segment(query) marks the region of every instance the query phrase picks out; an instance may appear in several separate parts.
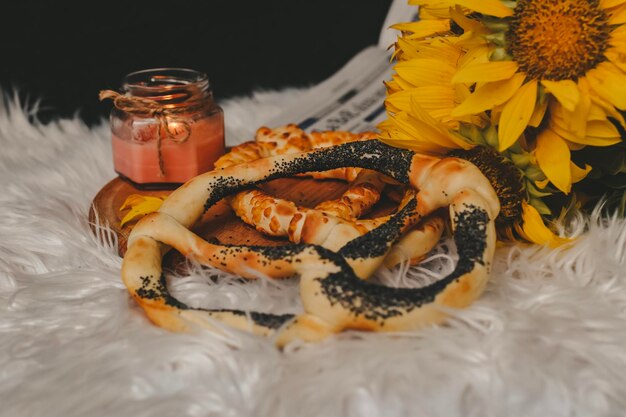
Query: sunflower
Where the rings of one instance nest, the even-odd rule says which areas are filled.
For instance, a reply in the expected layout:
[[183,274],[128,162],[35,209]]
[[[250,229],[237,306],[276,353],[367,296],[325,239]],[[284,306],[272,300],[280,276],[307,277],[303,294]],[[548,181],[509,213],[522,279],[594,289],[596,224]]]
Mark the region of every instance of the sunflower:
[[[393,145],[424,151],[443,153],[448,149],[485,145],[497,149],[504,158],[522,170],[527,195],[522,204],[520,220],[511,228],[524,238],[540,243],[558,244],[560,240],[545,227],[541,217],[552,214],[543,201],[544,197],[560,192],[568,195],[573,184],[584,178],[591,169],[589,165],[580,167],[571,161],[572,153],[588,146],[610,146],[622,140],[615,124],[626,125],[620,111],[626,108],[626,0],[520,0],[516,1],[481,0],[409,0],[410,4],[420,5],[420,21],[393,26],[403,32],[396,44],[396,73],[388,86],[388,120],[380,125],[381,139]],[[439,93],[435,98],[427,96],[427,89],[435,87]]]
[[[457,132],[463,122],[483,127],[488,121],[487,115],[483,113],[453,118],[450,113],[471,94],[469,88],[462,84],[454,85],[451,80],[458,68],[458,64],[466,61],[467,57],[462,48],[455,46],[453,38],[440,38],[429,40],[417,39],[413,34],[399,39],[395,57],[398,61],[394,68],[396,72],[390,81],[386,83],[388,92],[386,104],[390,117],[379,126],[386,142],[393,145],[410,148],[422,152],[445,152],[445,150],[460,148],[467,149],[471,147]],[[410,30],[410,26],[397,25],[404,30]]]
[[[626,0],[519,0],[515,2],[501,2],[497,0],[465,1],[452,1],[444,2],[465,16],[462,20],[451,14],[449,20],[459,25],[467,36],[465,42],[467,53],[478,55],[476,61],[459,66],[451,82],[469,85],[474,90],[470,96],[452,111],[451,117],[463,117],[489,111],[492,123],[498,125],[498,147],[500,151],[506,150],[519,140],[528,128],[542,126],[542,130],[530,138],[538,164],[554,186],[564,193],[570,193],[573,178],[581,175],[580,168],[571,164],[571,151],[587,146],[608,146],[621,142],[620,133],[611,119],[624,126],[624,119],[618,110],[626,110],[626,28]],[[430,1],[415,0],[414,4],[422,4],[425,10],[429,10]],[[499,98],[494,99],[495,91],[500,92]],[[436,12],[442,2],[437,0]]]

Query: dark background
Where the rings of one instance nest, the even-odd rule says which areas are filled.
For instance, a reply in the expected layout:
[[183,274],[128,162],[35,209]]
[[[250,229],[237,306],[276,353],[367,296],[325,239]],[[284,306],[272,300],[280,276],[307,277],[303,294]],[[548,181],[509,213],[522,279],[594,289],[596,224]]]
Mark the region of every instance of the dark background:
[[97,102],[97,94],[100,89],[118,89],[124,75],[135,70],[158,67],[185,67],[200,70],[208,74],[217,100],[249,93],[255,89],[275,89],[291,86],[308,86],[319,82],[331,75],[363,48],[376,43],[391,0],[317,0],[313,1],[285,0],[248,1],[222,0],[157,2],[128,0],[124,2],[85,0],[81,2],[25,1],[3,4],[3,21],[0,25],[0,86],[6,94],[17,90],[24,101],[40,100],[41,110],[38,117],[44,121],[77,113],[90,124],[108,115],[109,105]]

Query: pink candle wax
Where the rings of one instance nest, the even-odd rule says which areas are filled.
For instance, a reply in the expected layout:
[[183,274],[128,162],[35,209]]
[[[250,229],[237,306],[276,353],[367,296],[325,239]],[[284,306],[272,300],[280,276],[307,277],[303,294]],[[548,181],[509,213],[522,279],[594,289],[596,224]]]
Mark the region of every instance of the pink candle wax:
[[[179,143],[166,137],[161,140],[161,155],[163,167],[163,176],[160,171],[156,136],[157,132],[156,124],[149,125],[141,128],[131,140],[123,138],[113,133],[112,138],[114,165],[116,172],[138,184],[157,183],[182,183],[202,173],[212,170],[215,162],[224,152],[224,130],[223,119],[220,112],[218,117],[201,119],[191,124],[191,132],[186,141]],[[170,130],[175,129],[171,123]]]

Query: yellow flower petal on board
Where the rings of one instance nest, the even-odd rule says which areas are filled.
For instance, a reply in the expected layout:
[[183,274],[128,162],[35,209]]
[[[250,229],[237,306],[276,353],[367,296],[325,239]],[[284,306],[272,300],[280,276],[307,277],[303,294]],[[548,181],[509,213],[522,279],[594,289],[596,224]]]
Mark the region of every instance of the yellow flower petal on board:
[[120,211],[130,208],[130,211],[121,219],[120,227],[123,227],[128,222],[133,220],[138,217],[147,215],[158,210],[166,197],[145,196],[134,194],[127,198],[120,208]]
[[535,105],[537,98],[537,80],[531,80],[520,88],[510,100],[506,104],[503,109],[498,130],[499,150],[501,152],[507,149],[514,144],[528,125],[528,123],[534,111]]
[[416,22],[402,23],[392,25],[391,28],[404,32],[409,32],[410,34],[406,36],[409,39],[421,38],[438,33],[444,33],[450,30],[450,20],[421,20]]
[[462,68],[456,73],[452,79],[452,83],[459,83],[490,82],[504,80],[511,78],[516,73],[519,68],[518,64],[513,61],[490,61],[488,62],[484,62],[472,63]]
[[554,234],[544,223],[538,211],[532,206],[523,200],[522,205],[522,225],[515,225],[517,232],[530,242],[542,245],[548,245],[554,248],[570,241],[569,239],[562,238]]
[[602,97],[621,110],[626,110],[626,74],[620,70],[610,62],[603,62],[593,69],[587,72],[587,79],[592,89]]
[[127,209],[144,201],[144,196],[137,194],[133,194],[128,196],[122,205],[119,210],[121,211]]
[[580,91],[577,84],[571,80],[554,81],[542,80],[541,83],[547,91],[553,95],[566,110],[573,112],[580,99]]
[[477,114],[490,109],[509,100],[521,86],[525,78],[525,74],[516,74],[510,79],[486,84],[479,88],[457,107],[453,110],[452,115],[454,117],[472,114]]
[[551,182],[560,190],[566,194],[570,193],[572,181],[570,166],[570,160],[571,154],[569,149],[564,140],[550,129],[546,129],[538,135],[535,153],[538,165]]
[[577,165],[570,161],[570,169],[571,173],[572,183],[576,183],[580,181],[585,178],[592,169],[591,165],[585,164],[585,168],[581,168],[577,166]]

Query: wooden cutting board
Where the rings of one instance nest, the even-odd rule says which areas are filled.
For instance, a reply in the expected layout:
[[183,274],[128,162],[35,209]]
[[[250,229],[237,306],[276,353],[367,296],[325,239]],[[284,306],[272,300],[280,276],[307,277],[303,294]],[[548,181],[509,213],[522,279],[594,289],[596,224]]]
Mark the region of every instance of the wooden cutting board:
[[[147,191],[138,189],[129,182],[118,177],[106,184],[94,198],[89,215],[90,224],[95,225],[97,220],[101,225],[107,225],[117,234],[119,241],[119,253],[122,257],[126,250],[127,239],[135,222],[130,222],[121,227],[120,222],[128,210],[120,211],[120,207],[129,195],[136,194],[155,196],[169,195],[173,190]],[[280,245],[289,243],[286,239],[271,238],[263,235],[252,227],[244,223],[236,217],[228,205],[223,200],[207,211],[192,230],[197,234],[207,240],[216,239],[222,243],[229,244]],[[261,186],[263,190],[273,196],[290,200],[301,206],[308,207],[313,207],[321,202],[338,198],[347,188],[347,184],[337,180],[315,180],[308,178],[285,178],[271,181]],[[381,215],[388,214],[395,206],[393,202],[384,198],[375,207],[368,217],[375,217]],[[176,264],[182,260],[176,256],[166,258],[165,262]]]

